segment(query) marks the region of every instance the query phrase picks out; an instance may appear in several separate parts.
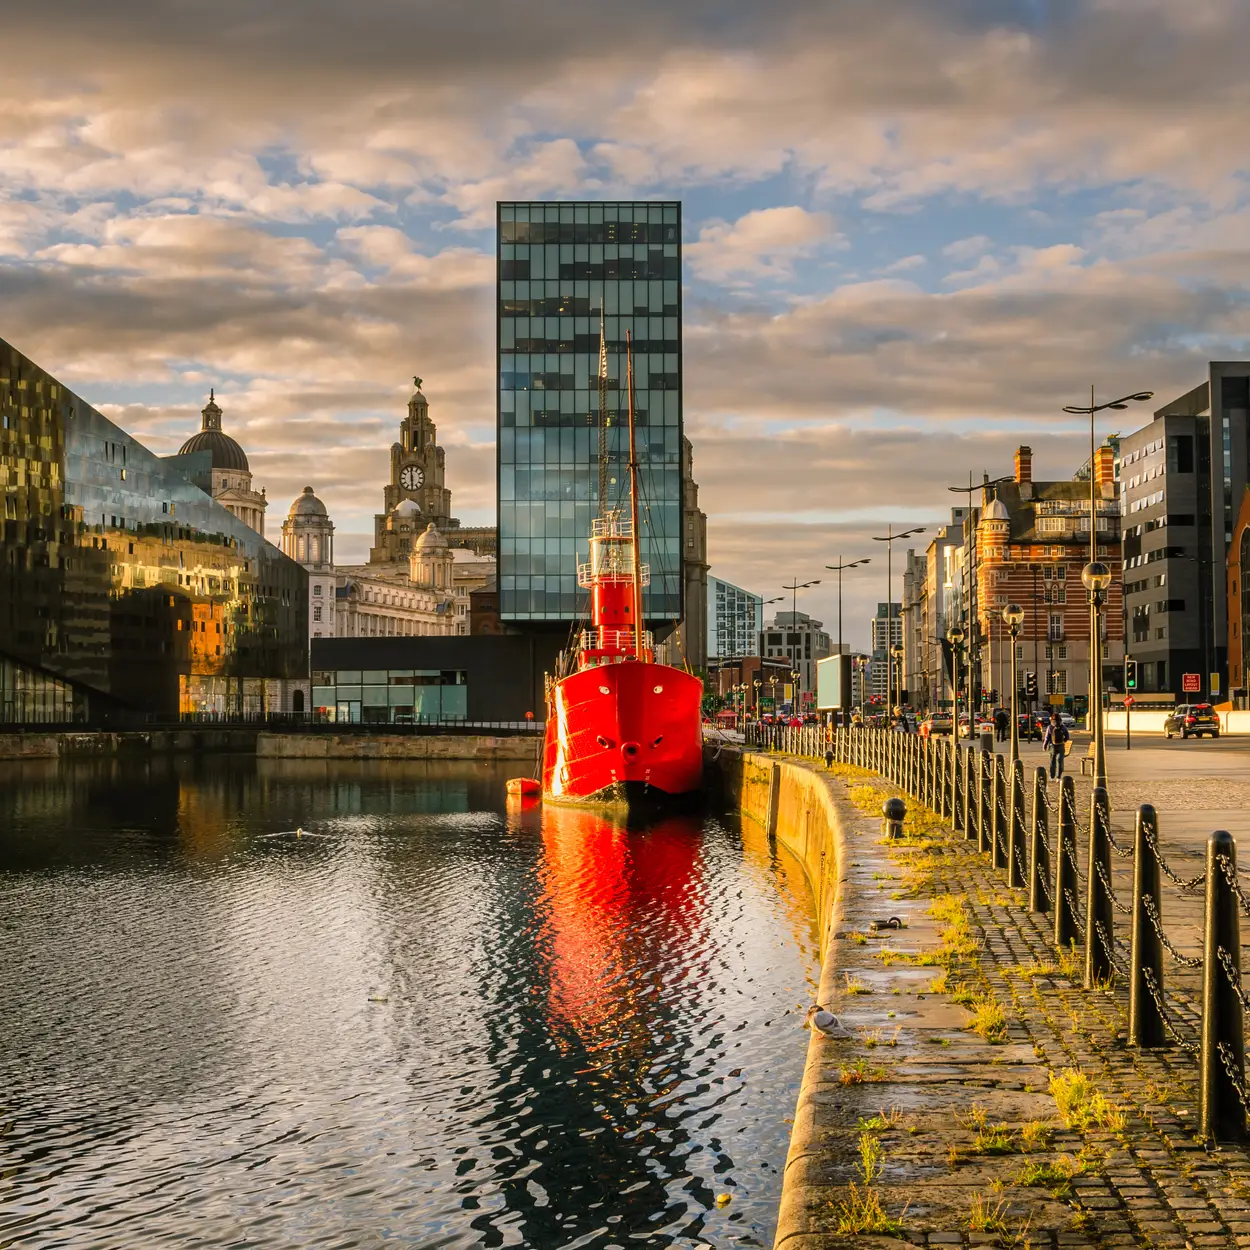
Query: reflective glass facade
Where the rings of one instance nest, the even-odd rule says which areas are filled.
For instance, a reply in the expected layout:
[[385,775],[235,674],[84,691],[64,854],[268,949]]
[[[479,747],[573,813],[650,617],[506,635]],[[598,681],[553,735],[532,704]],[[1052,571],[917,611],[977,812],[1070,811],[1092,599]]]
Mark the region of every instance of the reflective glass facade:
[[653,624],[682,618],[681,478],[682,400],[681,292],[681,204],[653,202],[498,203],[497,268],[499,597],[502,620],[568,623],[586,610],[586,593],[577,587],[576,562],[587,558],[590,521],[598,511],[598,455],[600,312],[602,307],[608,355],[608,505],[628,507],[625,339],[632,331],[641,494],[642,559],[652,568],[644,613]]
[[348,723],[432,724],[466,720],[468,708],[467,673],[461,670],[407,669],[371,670],[344,670],[315,670],[312,676],[312,701],[314,714],[326,720]]
[[[241,712],[259,680],[282,681],[307,677],[307,573],[205,494],[176,466],[154,455],[11,346],[0,342],[0,657],[70,684],[94,721],[138,713],[171,716],[183,711]],[[17,699],[0,701],[0,714],[21,720]]]

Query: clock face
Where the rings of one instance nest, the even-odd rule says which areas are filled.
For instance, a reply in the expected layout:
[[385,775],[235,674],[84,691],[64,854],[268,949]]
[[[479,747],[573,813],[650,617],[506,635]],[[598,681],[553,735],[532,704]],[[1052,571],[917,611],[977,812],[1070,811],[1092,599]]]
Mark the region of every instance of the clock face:
[[406,490],[412,491],[420,488],[424,481],[424,470],[418,466],[409,465],[404,468],[400,475],[400,484]]

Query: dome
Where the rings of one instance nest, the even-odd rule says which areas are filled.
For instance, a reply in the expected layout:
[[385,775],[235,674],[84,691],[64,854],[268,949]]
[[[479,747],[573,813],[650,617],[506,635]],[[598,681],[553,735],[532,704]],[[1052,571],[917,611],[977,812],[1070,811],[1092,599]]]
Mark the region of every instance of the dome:
[[1006,506],[996,498],[987,505],[982,512],[981,517],[982,521],[993,521],[1010,522],[1010,516]]
[[421,510],[418,504],[413,499],[403,499],[392,509],[391,516],[404,517],[419,515]]
[[448,549],[448,543],[432,521],[414,544],[414,550],[429,551],[444,551]]
[[235,440],[220,430],[209,429],[200,431],[185,442],[180,449],[179,455],[202,451],[210,451],[212,468],[246,472],[250,472],[247,458],[241,447]]
[[323,518],[328,517],[327,508],[316,496],[311,486],[306,486],[301,495],[292,504],[287,515],[291,518]]
[[238,443],[221,430],[222,409],[215,403],[215,391],[210,391],[210,399],[202,411],[202,429],[182,445],[179,455],[208,451],[211,455],[211,468],[243,472],[250,472],[247,457]]

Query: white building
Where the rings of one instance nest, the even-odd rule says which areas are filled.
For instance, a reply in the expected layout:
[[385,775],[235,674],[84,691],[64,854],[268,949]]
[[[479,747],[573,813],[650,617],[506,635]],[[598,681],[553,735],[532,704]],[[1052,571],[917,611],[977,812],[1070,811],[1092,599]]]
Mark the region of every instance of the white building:
[[763,624],[762,597],[715,576],[707,580],[707,654],[710,659],[726,659],[749,656],[756,653]]
[[495,579],[495,557],[452,546],[431,521],[412,543],[406,560],[384,563],[336,566],[333,557],[333,526],[326,509],[309,486],[292,504],[283,526],[282,549],[309,571],[309,638],[441,635],[468,634],[469,593]]

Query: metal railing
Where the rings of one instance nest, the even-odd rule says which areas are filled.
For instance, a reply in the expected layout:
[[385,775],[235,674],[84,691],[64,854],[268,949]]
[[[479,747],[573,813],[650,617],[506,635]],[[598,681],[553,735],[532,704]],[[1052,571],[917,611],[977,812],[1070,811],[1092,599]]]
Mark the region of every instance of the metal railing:
[[[1129,1044],[1143,1048],[1174,1047],[1199,1059],[1201,1136],[1218,1141],[1246,1141],[1250,1122],[1250,1091],[1246,1086],[1244,1024],[1250,993],[1241,978],[1240,916],[1250,916],[1250,900],[1237,869],[1235,840],[1227,831],[1214,831],[1207,839],[1205,872],[1187,879],[1169,865],[1161,850],[1157,812],[1149,803],[1137,808],[1131,843],[1113,830],[1107,790],[1093,789],[1088,820],[1083,828],[1078,820],[1074,780],[1062,777],[1057,805],[1049,796],[1045,768],[1037,767],[1027,787],[1022,763],[992,751],[885,729],[747,724],[747,745],[854,766],[879,774],[941,818],[1003,871],[1006,884],[1028,895],[1020,901],[1030,912],[1053,915],[1052,944],[1066,956],[1083,955],[1083,987],[1090,990],[1128,982]],[[1164,879],[1182,893],[1205,889],[1202,954],[1185,954],[1165,930]],[[1200,1002],[1188,1014],[1200,1018],[1197,1026],[1169,1004],[1164,955],[1176,967],[1202,974]],[[1132,903],[1120,900],[1113,881],[1113,856],[1132,862]],[[1117,915],[1128,925],[1127,959],[1117,936]],[[1077,847],[1083,837],[1086,847],[1083,863]],[[1026,789],[1031,790],[1031,810],[1026,810]]]

